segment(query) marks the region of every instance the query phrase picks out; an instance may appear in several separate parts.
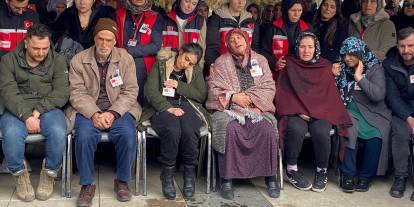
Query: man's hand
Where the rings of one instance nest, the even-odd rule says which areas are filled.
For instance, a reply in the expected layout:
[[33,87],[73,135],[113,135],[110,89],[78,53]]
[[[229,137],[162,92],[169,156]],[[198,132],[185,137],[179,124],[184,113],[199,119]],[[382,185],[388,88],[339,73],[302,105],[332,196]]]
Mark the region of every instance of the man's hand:
[[251,97],[246,94],[242,92],[240,93],[234,94],[232,98],[233,103],[234,103],[244,108],[248,107],[248,106],[253,103],[252,102]]
[[412,135],[414,135],[414,118],[410,116],[409,116],[406,121],[408,124],[411,130]]
[[183,114],[184,116],[184,111],[180,108],[176,108],[172,107],[172,108],[167,109],[168,112],[178,117],[182,116]]
[[101,117],[101,113],[97,112],[93,114],[92,119],[91,117],[94,126],[99,129],[102,130],[106,129],[105,126],[104,120]]
[[40,124],[40,119],[36,118],[33,116],[29,117],[29,118],[25,120],[25,124],[28,131],[28,133],[32,134],[33,133],[39,133],[41,131]]
[[40,112],[35,109],[34,109],[32,113],[32,114],[35,118],[39,119],[40,115],[41,115]]
[[111,127],[113,123],[114,119],[115,121],[115,117],[112,113],[108,112],[103,112],[105,113],[100,114],[100,116],[99,116],[101,120],[103,120],[104,125],[105,129],[107,129]]

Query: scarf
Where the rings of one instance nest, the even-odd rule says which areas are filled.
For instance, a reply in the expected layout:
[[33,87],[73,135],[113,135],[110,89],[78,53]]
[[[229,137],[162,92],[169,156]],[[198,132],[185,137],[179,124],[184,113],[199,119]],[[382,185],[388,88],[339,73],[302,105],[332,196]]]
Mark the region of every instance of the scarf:
[[196,14],[198,6],[199,5],[201,0],[198,0],[197,5],[194,9],[190,14],[187,14],[183,12],[181,6],[180,7],[181,0],[176,0],[175,5],[173,9],[178,17],[179,17],[184,20],[187,19],[195,14]]
[[146,11],[150,11],[154,2],[153,0],[146,0],[145,4],[142,6],[136,6],[131,3],[131,0],[126,0],[126,6],[125,4],[126,9],[130,11],[133,15],[138,15],[142,13],[140,12]]
[[367,73],[373,66],[380,63],[380,62],[369,49],[366,43],[360,39],[356,37],[350,37],[345,39],[341,47],[340,52],[341,71],[340,76],[336,77],[336,83],[338,87],[340,92],[341,98],[345,106],[346,105],[353,100],[352,96],[349,93],[356,83],[354,77],[354,70],[346,65],[344,59],[346,54],[352,54],[358,56],[361,60],[364,66],[363,75]]
[[311,60],[310,62],[312,63],[316,63],[319,60],[321,52],[320,45],[320,44],[316,35],[310,32],[303,32],[302,34],[301,32],[296,40],[295,47],[295,53],[298,58],[299,56],[299,48],[300,42],[303,38],[308,37],[310,37],[314,39],[315,45],[315,50],[314,55]]

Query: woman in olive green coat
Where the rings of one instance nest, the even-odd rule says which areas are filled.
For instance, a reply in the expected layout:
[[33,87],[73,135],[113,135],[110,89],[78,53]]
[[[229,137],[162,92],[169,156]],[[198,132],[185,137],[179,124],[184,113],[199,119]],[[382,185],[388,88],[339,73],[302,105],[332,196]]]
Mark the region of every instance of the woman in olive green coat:
[[178,153],[180,153],[183,160],[184,168],[184,178],[183,195],[186,197],[192,197],[195,189],[195,166],[199,163],[197,162],[198,148],[198,142],[200,135],[200,128],[207,125],[207,114],[205,110],[202,106],[207,96],[207,89],[201,69],[197,66],[202,56],[202,48],[196,43],[182,45],[178,53],[162,49],[157,56],[158,61],[153,65],[144,88],[144,95],[145,99],[144,110],[141,120],[143,126],[148,126],[148,121],[151,121],[151,126],[160,137],[160,147],[161,151],[159,160],[163,166],[161,174],[162,190],[165,197],[169,199],[175,199],[176,194],[174,186],[173,173],[175,166]]

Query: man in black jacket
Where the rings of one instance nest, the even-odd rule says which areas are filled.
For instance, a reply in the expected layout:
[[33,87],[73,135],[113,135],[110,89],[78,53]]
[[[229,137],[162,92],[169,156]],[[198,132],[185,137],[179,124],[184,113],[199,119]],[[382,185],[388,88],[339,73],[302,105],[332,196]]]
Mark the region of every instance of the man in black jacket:
[[[397,37],[397,50],[392,50],[387,58],[383,61],[383,66],[385,70],[386,82],[386,99],[393,113],[392,124],[392,152],[395,171],[395,179],[390,191],[391,196],[399,198],[403,197],[405,189],[406,182],[408,175],[408,162],[409,150],[408,145],[410,140],[414,135],[414,28],[409,27],[399,31]],[[411,196],[411,200],[414,200],[414,192]]]

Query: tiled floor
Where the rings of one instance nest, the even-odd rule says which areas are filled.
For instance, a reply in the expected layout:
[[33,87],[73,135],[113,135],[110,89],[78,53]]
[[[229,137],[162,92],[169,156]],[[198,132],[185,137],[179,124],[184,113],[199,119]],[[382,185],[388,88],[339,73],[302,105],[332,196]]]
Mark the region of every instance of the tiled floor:
[[[168,201],[162,197],[159,178],[160,167],[153,162],[149,162],[148,171],[148,196],[133,196],[131,202],[121,203],[116,200],[113,191],[113,179],[114,175],[113,164],[104,162],[96,165],[96,180],[97,188],[95,198],[93,202],[93,207],[121,207],[125,206],[142,207],[228,207],[236,206],[242,207],[263,207],[272,206],[293,207],[324,206],[329,207],[333,206],[354,207],[414,207],[414,202],[409,201],[409,197],[413,190],[412,186],[408,185],[405,197],[401,199],[396,199],[389,196],[388,191],[392,181],[392,177],[380,178],[376,179],[369,192],[348,194],[342,192],[336,185],[336,177],[333,171],[330,172],[329,179],[329,184],[327,189],[324,193],[306,192],[300,191],[295,189],[285,181],[285,186],[281,193],[281,197],[277,199],[272,199],[267,196],[262,178],[255,179],[250,182],[240,182],[236,184],[235,193],[236,197],[234,201],[223,200],[216,191],[209,194],[205,194],[205,177],[199,178],[197,182],[197,189],[194,198],[186,201],[182,197],[180,193],[181,185],[181,173],[177,173],[175,177],[177,183],[176,187],[178,195],[176,201]],[[50,200],[46,201],[34,201],[29,203],[25,203],[18,200],[14,193],[14,181],[11,175],[7,174],[0,174],[0,207],[69,207],[76,206],[76,199],[80,189],[78,184],[79,178],[76,173],[72,180],[72,198],[62,198],[60,195],[60,183],[56,182],[54,194]],[[31,176],[33,186],[37,186],[39,175],[40,160],[31,160],[33,171]],[[313,170],[309,167],[305,169],[305,174],[309,179],[313,179]],[[133,190],[132,184],[130,184],[131,190]]]

